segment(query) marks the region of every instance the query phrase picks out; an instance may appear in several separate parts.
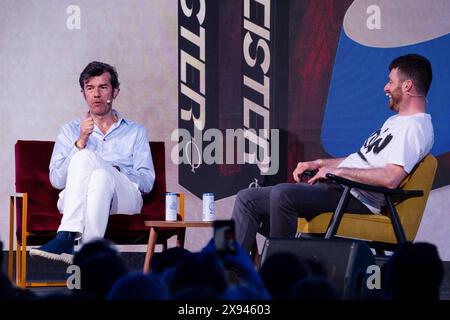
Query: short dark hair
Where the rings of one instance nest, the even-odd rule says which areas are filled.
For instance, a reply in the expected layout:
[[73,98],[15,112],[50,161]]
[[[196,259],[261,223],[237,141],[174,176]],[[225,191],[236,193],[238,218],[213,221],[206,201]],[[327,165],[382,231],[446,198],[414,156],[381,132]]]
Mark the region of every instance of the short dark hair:
[[390,72],[393,69],[398,68],[401,74],[399,79],[403,80],[409,79],[413,82],[419,94],[427,95],[432,81],[432,69],[431,64],[428,59],[420,55],[416,54],[408,54],[399,57],[395,59],[390,63],[389,68]]
[[89,63],[81,73],[79,79],[79,83],[82,90],[84,89],[84,85],[86,81],[87,81],[92,77],[99,76],[106,72],[110,73],[111,79],[111,84],[114,90],[115,89],[119,88],[120,84],[118,80],[118,75],[116,69],[112,66],[102,62],[94,61]]

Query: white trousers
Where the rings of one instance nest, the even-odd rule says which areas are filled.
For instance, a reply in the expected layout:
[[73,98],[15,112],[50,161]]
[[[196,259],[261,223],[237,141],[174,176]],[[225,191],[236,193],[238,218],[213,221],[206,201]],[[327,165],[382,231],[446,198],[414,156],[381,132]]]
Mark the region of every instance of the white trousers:
[[140,213],[143,201],[141,194],[136,183],[131,182],[126,175],[120,172],[92,151],[84,149],[77,152],[72,158],[69,164],[66,188],[59,194],[58,209],[63,215],[58,231],[65,231],[76,232],[80,234],[83,244],[94,239],[103,237],[105,233],[110,214],[135,214]]

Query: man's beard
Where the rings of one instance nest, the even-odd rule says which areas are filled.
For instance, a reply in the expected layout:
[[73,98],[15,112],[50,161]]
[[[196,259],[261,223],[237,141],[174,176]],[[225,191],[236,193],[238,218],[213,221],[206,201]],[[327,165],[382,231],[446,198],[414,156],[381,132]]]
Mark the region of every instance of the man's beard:
[[399,111],[399,106],[403,99],[403,95],[400,88],[396,88],[392,93],[391,91],[391,97],[389,100],[389,106],[392,111]]

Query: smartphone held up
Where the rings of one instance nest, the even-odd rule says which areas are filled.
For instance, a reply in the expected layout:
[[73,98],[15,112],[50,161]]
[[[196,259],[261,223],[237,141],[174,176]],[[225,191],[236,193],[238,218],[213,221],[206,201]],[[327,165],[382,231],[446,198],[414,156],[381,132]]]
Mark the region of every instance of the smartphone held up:
[[235,227],[234,220],[215,220],[214,223],[214,242],[216,250],[219,254],[234,254],[236,249],[235,248]]

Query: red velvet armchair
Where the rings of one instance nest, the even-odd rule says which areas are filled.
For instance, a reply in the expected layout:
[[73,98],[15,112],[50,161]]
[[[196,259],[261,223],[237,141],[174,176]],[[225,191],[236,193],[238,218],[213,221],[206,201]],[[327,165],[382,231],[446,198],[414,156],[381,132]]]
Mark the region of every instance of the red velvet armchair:
[[[54,143],[53,141],[26,141],[18,140],[15,146],[15,166],[16,194],[10,197],[10,234],[9,261],[8,272],[11,280],[13,276],[13,253],[14,221],[16,221],[16,237],[17,241],[16,254],[16,282],[18,286],[24,287],[65,285],[65,283],[45,282],[27,282],[26,271],[27,246],[44,244],[55,236],[61,220],[61,215],[56,207],[59,191],[51,186],[49,179],[49,165]],[[140,215],[111,215],[109,221],[105,237],[119,244],[146,244],[148,240],[149,229],[143,223],[147,220],[165,220],[165,195],[166,191],[165,168],[165,149],[164,142],[149,142],[151,148],[156,177],[153,189],[150,194],[144,196],[144,204]],[[176,235],[184,237],[184,230],[174,229],[165,229],[161,234],[160,243],[167,247],[167,241],[171,236]]]

